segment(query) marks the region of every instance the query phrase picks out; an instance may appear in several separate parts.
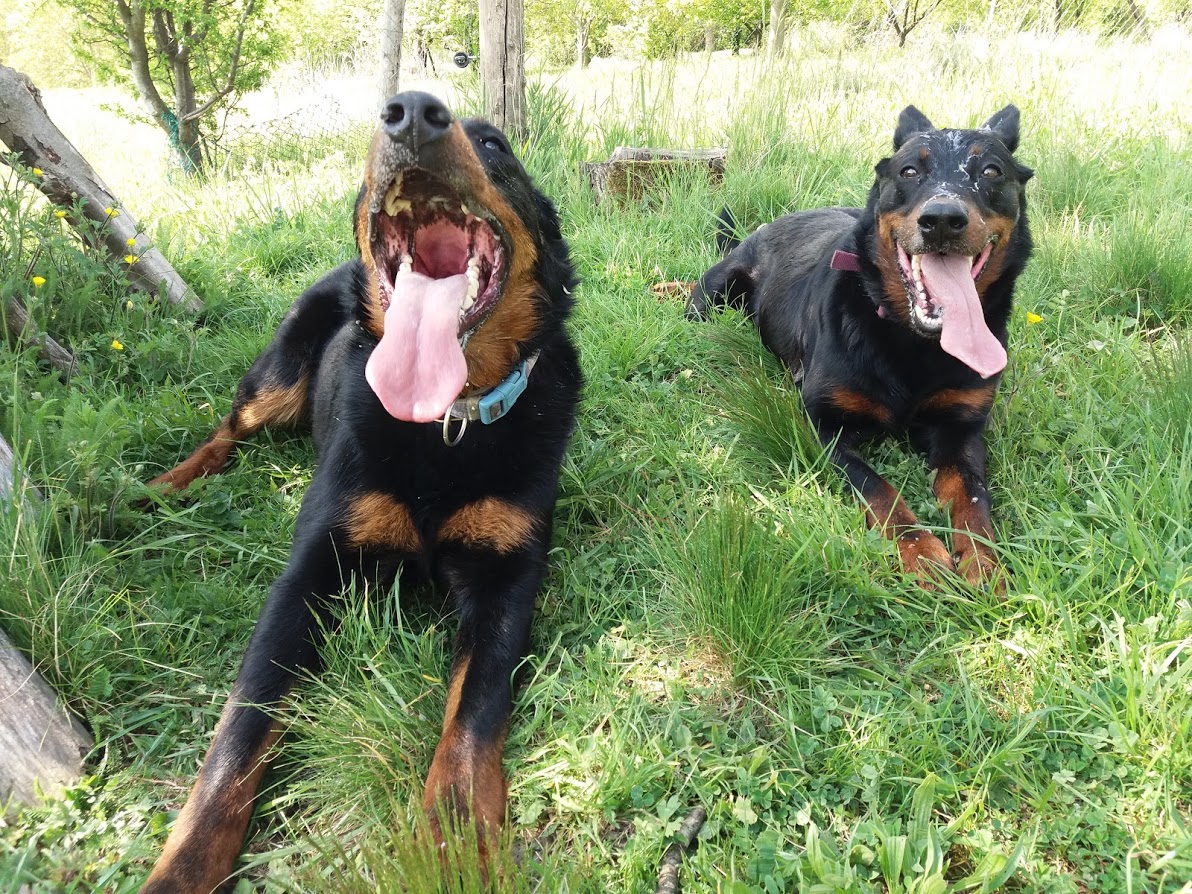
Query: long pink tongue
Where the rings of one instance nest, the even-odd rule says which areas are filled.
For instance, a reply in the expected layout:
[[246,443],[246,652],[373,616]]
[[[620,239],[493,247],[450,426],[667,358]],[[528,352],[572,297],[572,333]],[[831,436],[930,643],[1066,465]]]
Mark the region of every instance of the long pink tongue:
[[1006,350],[985,324],[983,309],[971,273],[972,260],[965,256],[934,253],[925,253],[920,257],[923,281],[929,297],[943,312],[940,346],[947,353],[963,362],[986,379],[1001,371],[1007,364]]
[[464,388],[467,378],[467,366],[458,338],[459,315],[469,287],[464,273],[436,280],[414,271],[397,274],[390,306],[385,313],[383,337],[368,359],[365,372],[366,379],[386,410],[397,419],[414,422],[430,422],[441,418]]

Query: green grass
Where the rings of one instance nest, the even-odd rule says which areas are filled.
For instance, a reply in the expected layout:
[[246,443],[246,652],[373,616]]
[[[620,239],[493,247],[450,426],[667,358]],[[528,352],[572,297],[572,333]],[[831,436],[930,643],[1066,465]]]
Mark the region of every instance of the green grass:
[[[588,383],[582,420],[564,468],[551,566],[518,692],[506,756],[511,812],[496,872],[510,891],[651,891],[665,844],[695,804],[709,817],[683,869],[684,892],[1186,892],[1192,876],[1192,537],[1192,250],[1186,216],[1192,185],[1192,81],[1186,36],[1140,45],[1020,36],[985,44],[973,37],[927,34],[905,53],[809,29],[784,69],[726,56],[544,76],[534,90],[526,163],[558,203],[583,281],[573,325]],[[360,162],[340,147],[293,147],[192,184],[167,175],[140,131],[89,111],[77,140],[208,304],[199,326],[128,290],[121,274],[88,257],[10,174],[0,189],[0,296],[25,299],[40,325],[77,350],[82,368],[68,386],[11,343],[0,355],[0,423],[47,502],[0,516],[0,624],[98,735],[87,779],[58,799],[0,824],[0,892],[136,891],[194,777],[264,594],[281,568],[315,454],[305,438],[268,433],[242,452],[232,470],[147,513],[134,508],[144,481],[186,454],[226,411],[236,383],[301,287],[352,252],[347,222]],[[728,203],[750,227],[794,208],[862,201],[901,106],[912,101],[940,125],[977,125],[1008,100],[1023,108],[1022,159],[1038,171],[1028,190],[1038,251],[1019,287],[1010,361],[988,437],[998,550],[1011,578],[1004,602],[956,584],[928,594],[896,571],[894,548],[874,534],[811,438],[786,375],[735,313],[698,326],[648,290],[659,279],[694,278],[713,261],[715,213]],[[460,843],[462,874],[442,880],[420,827],[421,787],[440,727],[453,619],[416,593],[351,594],[322,676],[302,689],[246,851],[244,891],[478,891],[469,842]],[[621,144],[731,147],[724,186],[675,177],[638,208],[597,207],[576,165]],[[927,524],[945,529],[921,460],[895,441],[868,454]],[[128,179],[128,158],[145,155],[155,204]],[[472,85],[440,85],[458,105],[476,102]]]

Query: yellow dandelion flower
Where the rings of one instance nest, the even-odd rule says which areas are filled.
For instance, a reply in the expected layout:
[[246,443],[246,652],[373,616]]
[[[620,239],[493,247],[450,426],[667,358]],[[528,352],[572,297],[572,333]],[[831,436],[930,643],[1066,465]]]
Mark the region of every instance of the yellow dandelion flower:
[[1026,318],[1028,325],[1034,325],[1042,321],[1043,317],[1033,312],[1027,311]]
[[124,346],[118,339],[113,339],[111,346],[112,350],[120,351],[124,350]]
[[31,279],[33,285],[37,288],[39,288],[45,284],[46,280],[44,277],[35,275]]
[[130,237],[126,240],[126,244],[130,247],[135,246],[136,242],[136,237]]
[[59,209],[60,210],[55,210],[54,215],[59,219],[64,219],[68,213],[66,211]]
[[135,264],[139,257],[134,254],[126,255],[124,259],[126,263],[130,265]]
[[134,303],[130,298],[126,303],[126,309],[130,311],[134,309]]
[[114,217],[118,215],[118,210],[111,206],[105,208],[105,215],[109,218]]
[[41,178],[44,172],[39,168],[36,167],[32,168],[32,172],[35,177]]

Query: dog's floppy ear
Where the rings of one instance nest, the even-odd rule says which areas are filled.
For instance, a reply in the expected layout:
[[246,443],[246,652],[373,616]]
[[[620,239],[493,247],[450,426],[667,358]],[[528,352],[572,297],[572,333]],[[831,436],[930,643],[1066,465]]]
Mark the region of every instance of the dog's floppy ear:
[[894,146],[895,152],[913,135],[934,130],[934,126],[926,116],[912,105],[907,107],[901,112],[894,138]]
[[1015,152],[1019,142],[1020,111],[1011,103],[993,115],[980,129],[991,132],[1000,139],[1010,152]]

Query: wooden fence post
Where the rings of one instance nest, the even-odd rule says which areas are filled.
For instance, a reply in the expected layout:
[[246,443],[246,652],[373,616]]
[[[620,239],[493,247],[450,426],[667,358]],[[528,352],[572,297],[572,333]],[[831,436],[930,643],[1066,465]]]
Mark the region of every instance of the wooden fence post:
[[523,0],[480,0],[480,66],[485,98],[486,116],[497,126],[506,132],[516,145],[526,138],[524,9]]

